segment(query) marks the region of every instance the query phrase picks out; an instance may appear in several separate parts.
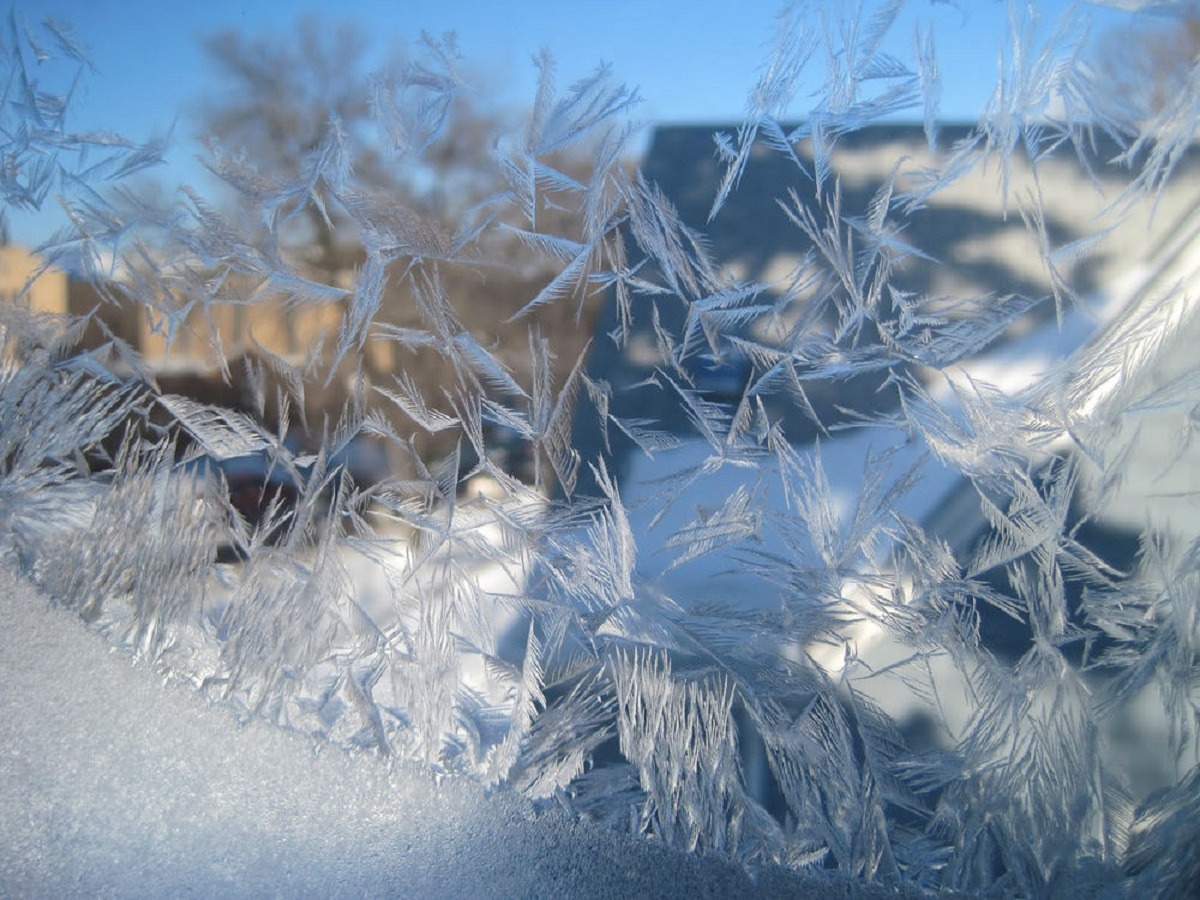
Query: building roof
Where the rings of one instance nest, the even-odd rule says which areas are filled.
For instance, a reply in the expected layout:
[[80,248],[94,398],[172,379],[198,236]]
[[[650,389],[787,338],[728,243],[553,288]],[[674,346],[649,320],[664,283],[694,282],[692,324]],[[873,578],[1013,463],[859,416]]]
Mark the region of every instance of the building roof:
[[[987,302],[1010,295],[1047,299],[1014,328],[1026,332],[1051,324],[1028,360],[1004,360],[1004,366],[1038,371],[1085,346],[1099,323],[1114,318],[1161,256],[1161,248],[1184,229],[1200,191],[1200,153],[1193,151],[1178,161],[1171,188],[1159,196],[1122,203],[1130,178],[1114,144],[1099,140],[1080,157],[1069,143],[1038,160],[1035,168],[1018,152],[1005,168],[998,153],[908,209],[904,190],[917,190],[924,172],[952,157],[975,134],[970,126],[944,125],[939,131],[936,155],[931,152],[922,126],[879,125],[839,137],[829,153],[829,175],[822,185],[760,138],[737,185],[712,222],[707,220],[726,168],[716,152],[715,133],[735,134],[736,125],[659,126],[654,133],[641,171],[674,206],[682,223],[702,234],[721,275],[737,282],[761,282],[767,302],[782,295],[812,243],[783,208],[797,203],[824,216],[837,202],[842,221],[866,216],[881,189],[895,176],[890,215],[897,239],[915,250],[892,279],[892,287],[926,296]],[[619,326],[617,300],[610,296],[600,318],[588,368],[589,376],[613,386],[612,415],[654,419],[670,432],[685,435],[690,426],[673,391],[645,384],[665,362],[655,328],[679,334],[687,313],[678,298],[636,297],[627,340],[620,344],[608,338]],[[840,408],[880,411],[895,399],[881,388],[882,374],[806,385],[818,418],[827,425],[841,417]],[[612,454],[604,454],[594,408],[583,401],[577,418],[576,445],[583,457],[604,455],[619,474],[633,445],[608,429]],[[792,441],[805,443],[821,432],[793,409],[780,407]],[[1079,321],[1058,321],[1054,312],[1070,311],[1073,300],[1061,294],[1066,282],[1085,312]],[[814,169],[810,143],[796,150],[808,174]],[[1048,260],[1037,226],[1040,216],[1046,248],[1056,255]],[[1062,277],[1056,286],[1051,260]],[[630,246],[632,263],[642,254]]]

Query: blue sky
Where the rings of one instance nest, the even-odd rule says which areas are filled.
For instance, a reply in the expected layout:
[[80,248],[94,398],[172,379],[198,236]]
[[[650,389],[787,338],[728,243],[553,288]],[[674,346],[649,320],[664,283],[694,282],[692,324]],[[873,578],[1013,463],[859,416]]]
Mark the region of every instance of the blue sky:
[[[483,92],[494,91],[506,104],[521,107],[532,97],[534,71],[530,57],[543,46],[558,57],[562,84],[591,71],[600,60],[611,64],[617,76],[640,90],[643,121],[714,122],[737,120],[770,46],[775,16],[782,5],[776,0],[721,0],[509,0],[505,2],[449,0],[360,0],[352,5],[326,0],[299,3],[280,0],[181,2],[165,0],[39,0],[16,8],[31,21],[47,14],[69,25],[89,51],[98,72],[83,84],[74,128],[110,130],[140,141],[174,129],[168,171],[156,170],[163,182],[203,182],[204,172],[195,159],[195,123],[191,111],[212,93],[212,70],[199,47],[202,35],[232,26],[253,32],[286,31],[299,16],[313,13],[329,23],[356,20],[373,39],[381,56],[390,45],[410,43],[424,30],[437,34],[453,30]],[[995,85],[998,51],[1005,35],[1005,3],[994,0],[910,0],[906,13],[891,33],[890,50],[902,58],[911,59],[915,23],[933,24],[942,81],[942,114],[947,119],[975,119]],[[34,243],[46,237],[58,220],[53,216],[12,218],[13,239]],[[1052,24],[1068,7],[1068,0],[1038,0],[1039,15]],[[1100,30],[1118,20],[1118,14],[1101,9],[1093,13]]]

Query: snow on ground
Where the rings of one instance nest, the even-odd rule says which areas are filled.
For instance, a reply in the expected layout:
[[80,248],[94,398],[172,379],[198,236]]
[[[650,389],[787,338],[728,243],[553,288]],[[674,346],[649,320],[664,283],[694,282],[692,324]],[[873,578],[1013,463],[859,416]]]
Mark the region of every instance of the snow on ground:
[[17,576],[0,569],[0,717],[0,895],[34,897],[160,896],[655,897],[896,896],[882,889],[858,890],[770,870],[753,882],[740,870],[717,860],[676,854],[658,845],[575,822],[556,810],[538,813],[514,796],[486,793],[466,780],[445,779],[437,785],[426,775],[370,757],[349,755],[263,723],[237,724],[230,714],[186,687],[167,687],[151,669],[110,650],[73,615],[55,607]]
[[[769,526],[772,517],[794,518],[776,472],[728,465],[700,478],[669,505],[666,514],[655,520],[664,505],[660,480],[703,463],[710,450],[704,441],[691,441],[676,449],[636,459],[622,488],[622,499],[630,507],[629,520],[638,546],[640,571],[673,599],[688,605],[729,599],[743,605],[749,602],[775,604],[778,588],[759,576],[746,564],[748,544],[773,553],[787,552]],[[920,479],[915,489],[900,497],[891,511],[916,521],[926,520],[961,482],[961,475],[941,465],[898,429],[872,428],[836,435],[812,447],[796,449],[802,455],[816,455],[828,481],[833,507],[843,527],[851,518],[870,463],[878,468],[881,453],[892,451],[886,458],[885,486],[898,481],[914,466],[919,466]],[[755,491],[754,511],[763,514],[766,522],[761,539],[721,548],[672,569],[673,553],[663,543],[706,508],[717,506],[741,488]],[[882,653],[892,663],[901,652],[895,647],[872,649],[887,642],[879,628],[865,618],[843,629],[844,643],[823,643],[802,649],[832,674],[838,673],[846,662],[846,648],[875,664]],[[888,690],[877,699],[901,721],[914,710],[914,703],[907,688]],[[866,589],[847,580],[841,591],[844,597],[869,604]],[[948,681],[960,677],[948,667],[937,673]],[[882,562],[886,565],[887,547],[880,546]]]

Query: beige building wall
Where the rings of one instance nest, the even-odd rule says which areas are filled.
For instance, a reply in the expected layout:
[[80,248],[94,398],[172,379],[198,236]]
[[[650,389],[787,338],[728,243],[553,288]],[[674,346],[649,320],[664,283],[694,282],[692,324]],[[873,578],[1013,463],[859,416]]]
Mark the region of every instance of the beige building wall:
[[276,355],[291,360],[301,359],[323,333],[327,344],[336,340],[342,317],[341,305],[329,305],[286,308],[282,303],[260,300],[244,306],[229,304],[215,305],[204,311],[191,311],[177,326],[168,348],[169,327],[164,315],[151,311],[143,318],[139,340],[141,353],[150,365],[171,368],[215,368],[219,363],[217,349],[228,359],[253,348],[254,342]]
[[60,270],[52,267],[44,268],[41,259],[25,248],[14,244],[0,246],[0,301],[20,303],[36,311],[55,314],[64,314],[68,312],[68,283],[66,274]]
[[[177,326],[169,348],[166,316],[147,308],[139,311],[135,344],[148,364],[166,369],[219,369],[218,346],[227,360],[252,347],[252,340],[272,353],[290,360],[301,360],[323,333],[326,345],[336,342],[343,315],[340,303],[287,308],[283,303],[264,298],[243,306],[233,304],[213,305],[208,311],[192,310]],[[44,267],[40,258],[19,244],[0,245],[0,302],[19,303],[41,313],[70,314],[70,285],[66,273],[54,267]],[[375,366],[389,366],[391,345],[376,341],[367,346]]]

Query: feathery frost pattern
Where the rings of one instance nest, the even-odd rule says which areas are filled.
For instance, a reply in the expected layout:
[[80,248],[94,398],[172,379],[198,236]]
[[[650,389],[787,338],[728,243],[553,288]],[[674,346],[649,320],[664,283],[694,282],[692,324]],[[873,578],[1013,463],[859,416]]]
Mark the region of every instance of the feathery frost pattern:
[[[0,546],[6,561],[121,647],[237,710],[356,751],[421,761],[432,770],[519,792],[684,850],[932,891],[956,889],[1000,896],[1181,896],[1200,880],[1199,538],[1194,515],[1130,525],[1137,550],[1120,559],[1096,532],[1143,470],[1163,494],[1192,461],[1200,380],[1193,365],[1159,375],[1162,360],[1195,330],[1195,216],[1166,223],[1192,190],[1200,67],[1147,119],[1106,96],[1086,53],[1087,8],[1047,24],[1029,4],[1011,0],[995,93],[976,124],[960,130],[941,122],[937,46],[954,40],[924,3],[793,3],[777,18],[775,42],[737,129],[711,138],[717,174],[699,219],[650,176],[624,164],[636,95],[603,67],[562,89],[550,54],[538,57],[533,108],[524,128],[487,138],[500,190],[452,224],[382,196],[360,175],[352,137],[333,114],[297,173],[273,172],[213,143],[207,165],[238,199],[222,207],[188,187],[170,212],[136,197],[125,179],[160,160],[162,146],[69,129],[70,87],[90,66],[67,25],[9,17],[2,50],[0,202],[6,210],[38,209],[58,197],[72,223],[39,249],[43,260],[93,282],[100,306],[83,319],[33,309],[27,287],[0,308]],[[453,129],[466,78],[453,39],[425,38],[415,62],[372,80],[370,109],[390,165],[415,165]],[[955,267],[972,265],[955,244],[922,243],[932,217],[952,216],[967,187],[996,201],[998,227],[1028,244],[1029,281],[999,278],[983,293],[954,286]],[[794,248],[784,275],[744,274],[712,238],[765,156],[790,174],[770,194]],[[133,312],[167,354],[189,342],[252,396],[243,407],[187,394],[110,323],[113,311]],[[897,111],[920,123],[911,156],[886,160],[865,190],[845,174],[842,151]],[[501,342],[472,324],[516,247],[549,274],[516,309],[495,310]],[[301,219],[358,248],[344,279],[323,278],[288,241]],[[1091,283],[1078,274],[1113,250],[1126,224],[1166,236],[1125,280]],[[1168,748],[1154,773],[1120,755],[1118,724],[1158,709]],[[1050,199],[1064,166],[1083,173],[1099,213],[1082,232],[1068,230]],[[608,306],[582,351],[559,348],[541,325],[561,312],[583,329],[596,302]],[[279,351],[257,309],[281,322],[320,321],[312,345]],[[1134,470],[1152,415],[1174,416],[1174,447]],[[238,357],[219,322],[255,322]],[[885,50],[915,14],[909,58]],[[362,448],[378,448],[386,463],[362,475]],[[586,176],[563,162],[582,148],[591,156]]]

